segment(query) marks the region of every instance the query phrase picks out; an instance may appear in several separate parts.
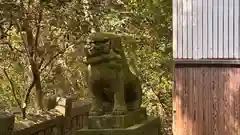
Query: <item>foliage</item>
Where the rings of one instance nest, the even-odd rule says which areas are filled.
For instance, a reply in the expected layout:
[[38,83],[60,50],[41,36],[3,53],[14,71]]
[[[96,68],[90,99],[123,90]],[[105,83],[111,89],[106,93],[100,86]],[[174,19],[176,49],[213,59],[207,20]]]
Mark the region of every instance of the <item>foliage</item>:
[[144,94],[144,101],[143,106],[148,107],[148,113],[154,115],[160,115],[164,120],[167,126],[166,131],[171,125],[172,103],[171,99],[172,81],[172,69],[173,65],[172,58],[172,46],[171,42],[172,38],[171,17],[171,1],[167,0],[104,0],[100,1],[96,0],[57,0],[53,1],[45,0],[4,0],[0,2],[0,96],[0,102],[5,103],[7,107],[21,106],[19,108],[25,108],[32,105],[36,101],[41,108],[44,95],[61,94],[73,94],[80,98],[87,98],[86,87],[84,79],[84,71],[86,68],[82,62],[82,56],[83,46],[87,38],[89,33],[96,31],[103,31],[112,32],[121,35],[130,66],[132,71],[139,76],[143,84]]

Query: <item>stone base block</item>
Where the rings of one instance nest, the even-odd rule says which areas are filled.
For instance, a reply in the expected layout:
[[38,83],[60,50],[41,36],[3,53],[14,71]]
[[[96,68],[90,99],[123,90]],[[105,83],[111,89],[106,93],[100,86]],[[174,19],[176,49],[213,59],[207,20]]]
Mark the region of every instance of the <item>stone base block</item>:
[[0,112],[0,135],[12,135],[13,130],[14,126],[14,122],[15,118],[14,115],[4,112]]
[[119,129],[82,129],[77,131],[76,134],[77,135],[160,135],[160,119],[157,117],[148,117],[147,120],[146,120],[139,124],[136,124],[127,128],[123,129],[117,128]]
[[142,121],[146,120],[146,109],[144,108],[140,108],[139,110],[131,111],[133,112],[128,112],[128,114],[124,115],[117,116],[106,114],[107,115],[97,116],[89,116],[88,119],[88,129],[101,129],[122,128],[126,128],[131,126],[135,124],[141,123]]

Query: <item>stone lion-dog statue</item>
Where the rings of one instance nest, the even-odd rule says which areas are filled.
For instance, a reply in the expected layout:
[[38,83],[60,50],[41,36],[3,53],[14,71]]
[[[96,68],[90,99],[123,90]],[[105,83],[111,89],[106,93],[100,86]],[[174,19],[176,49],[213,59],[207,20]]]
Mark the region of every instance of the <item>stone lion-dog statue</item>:
[[90,40],[84,47],[84,55],[85,53],[84,61],[87,66],[87,82],[89,91],[92,97],[92,105],[89,114],[91,116],[97,116],[104,115],[106,112],[104,108],[104,103],[109,105],[107,108],[111,110],[110,113],[114,115],[125,115],[128,111],[132,111],[140,108],[142,101],[142,90],[141,86],[140,81],[137,76],[132,73],[129,68],[127,61],[121,42],[121,37],[113,34],[107,33],[98,32],[91,35]]

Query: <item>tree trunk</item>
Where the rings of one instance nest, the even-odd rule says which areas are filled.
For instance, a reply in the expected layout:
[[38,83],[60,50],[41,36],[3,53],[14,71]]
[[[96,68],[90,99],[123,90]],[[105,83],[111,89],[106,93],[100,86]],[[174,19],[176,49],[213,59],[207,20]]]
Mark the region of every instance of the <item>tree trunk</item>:
[[41,75],[37,74],[36,79],[35,90],[36,88],[36,96],[37,104],[40,109],[43,109],[43,95],[42,91],[41,82],[40,76]]
[[22,108],[21,107],[22,117],[24,120],[26,117],[26,107]]
[[37,107],[40,107],[38,108],[43,109],[43,95],[42,91],[41,82],[40,74],[37,68],[36,64],[33,60],[32,58],[30,61],[32,73],[34,78],[32,79],[35,79],[35,83],[36,95],[36,99]]
[[[29,61],[31,66],[31,69],[34,81],[35,81],[36,97],[37,108],[38,106],[41,109],[43,109],[43,99],[41,83],[40,73],[38,68],[38,64],[35,57],[36,57],[37,53],[37,43],[34,43],[34,39],[33,32],[29,24],[29,22],[25,21],[25,24],[23,24],[23,28],[26,32],[27,36],[27,50],[29,55],[28,56]],[[36,39],[37,41],[37,36]]]

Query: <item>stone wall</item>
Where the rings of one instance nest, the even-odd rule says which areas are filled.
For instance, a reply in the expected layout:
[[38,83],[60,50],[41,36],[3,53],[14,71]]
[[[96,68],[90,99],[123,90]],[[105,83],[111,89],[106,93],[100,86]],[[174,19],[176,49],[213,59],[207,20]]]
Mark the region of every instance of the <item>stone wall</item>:
[[8,113],[4,112],[0,112],[0,135],[74,135],[76,134],[76,130],[83,128],[83,125],[85,125],[87,120],[87,116],[90,106],[90,102],[84,101],[74,101],[73,102],[71,98],[58,98],[58,102],[56,107],[50,111],[42,112],[39,113],[35,112],[28,114],[27,119],[25,120],[18,121],[14,120],[14,116]]

